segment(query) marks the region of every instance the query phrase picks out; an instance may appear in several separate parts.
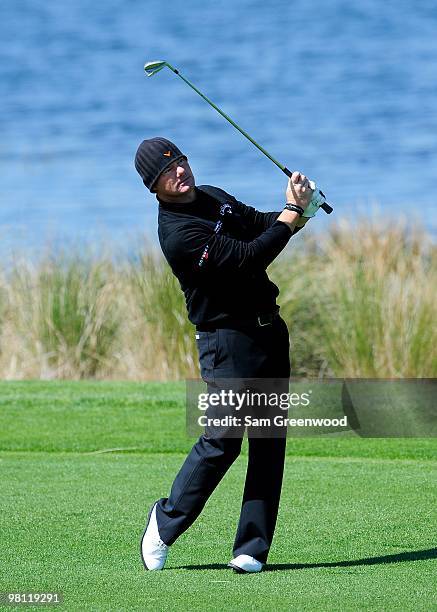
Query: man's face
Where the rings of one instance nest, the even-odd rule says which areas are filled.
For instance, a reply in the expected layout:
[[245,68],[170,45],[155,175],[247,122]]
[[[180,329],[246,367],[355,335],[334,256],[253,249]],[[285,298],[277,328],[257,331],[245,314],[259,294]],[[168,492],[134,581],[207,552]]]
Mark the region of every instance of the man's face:
[[195,184],[195,180],[188,162],[184,157],[169,166],[161,174],[153,187],[153,191],[162,199],[168,198],[172,200],[178,198],[178,196],[184,196],[188,195],[193,191]]

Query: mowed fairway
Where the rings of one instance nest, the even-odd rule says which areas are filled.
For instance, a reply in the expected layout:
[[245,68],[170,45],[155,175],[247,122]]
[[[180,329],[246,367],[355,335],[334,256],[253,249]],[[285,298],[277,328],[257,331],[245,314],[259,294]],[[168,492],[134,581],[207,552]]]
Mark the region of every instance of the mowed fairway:
[[364,440],[356,437],[289,440],[283,494],[274,543],[266,570],[259,575],[237,575],[227,568],[239,511],[247,456],[245,451],[232,467],[195,524],[173,546],[164,572],[144,572],[139,555],[139,541],[151,502],[167,494],[172,480],[194,440],[185,436],[184,384],[81,382],[4,382],[0,384],[1,546],[1,591],[62,591],[65,610],[429,610],[436,609],[436,440]]

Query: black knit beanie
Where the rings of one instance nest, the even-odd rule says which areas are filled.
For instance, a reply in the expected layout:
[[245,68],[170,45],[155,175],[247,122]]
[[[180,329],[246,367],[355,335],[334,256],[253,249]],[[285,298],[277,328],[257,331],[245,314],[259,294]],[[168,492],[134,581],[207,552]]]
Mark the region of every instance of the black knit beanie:
[[144,184],[150,191],[154,184],[164,170],[175,161],[186,157],[178,148],[177,146],[170,141],[162,137],[155,137],[143,141],[138,148],[135,157],[135,167],[143,180]]

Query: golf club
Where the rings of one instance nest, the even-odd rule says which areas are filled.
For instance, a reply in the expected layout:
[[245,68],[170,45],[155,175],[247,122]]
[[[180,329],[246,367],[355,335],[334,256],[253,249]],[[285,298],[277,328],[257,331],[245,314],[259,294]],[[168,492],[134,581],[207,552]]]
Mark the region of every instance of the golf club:
[[[197,93],[232,125],[251,142],[279,168],[289,177],[291,177],[292,173],[288,168],[284,166],[273,157],[248,134],[241,128],[225,113],[189,81],[175,68],[165,61],[159,60],[161,61],[155,61],[147,62],[144,67],[147,76],[150,77],[157,73],[165,67],[167,67],[178,76]],[[326,213],[329,214],[334,210],[331,206],[325,202],[321,206]],[[310,181],[311,188],[314,189],[314,183]],[[325,197],[321,190],[319,189],[321,195]]]

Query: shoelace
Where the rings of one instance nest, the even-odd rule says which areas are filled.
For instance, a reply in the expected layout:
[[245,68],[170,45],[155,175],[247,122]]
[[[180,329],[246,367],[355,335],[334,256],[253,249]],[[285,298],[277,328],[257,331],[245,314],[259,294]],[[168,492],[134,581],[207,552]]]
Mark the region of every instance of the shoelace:
[[155,539],[154,541],[153,539],[153,544],[159,548],[164,550],[167,549],[167,545],[160,539]]

